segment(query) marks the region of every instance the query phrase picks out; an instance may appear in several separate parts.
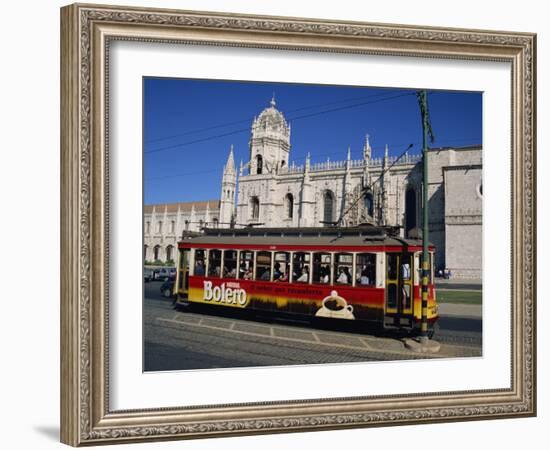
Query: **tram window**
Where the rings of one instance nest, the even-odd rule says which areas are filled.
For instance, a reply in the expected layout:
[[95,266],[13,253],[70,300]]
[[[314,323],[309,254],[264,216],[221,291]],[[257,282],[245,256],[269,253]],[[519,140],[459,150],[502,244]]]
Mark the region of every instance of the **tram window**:
[[330,278],[331,254],[327,253],[314,253],[313,258],[313,283],[317,283],[326,284],[330,283]]
[[403,299],[403,308],[406,309],[410,309],[411,307],[411,294],[410,296],[411,290],[411,286],[408,284],[404,284],[402,288],[403,290],[403,294],[404,298]]
[[375,284],[376,278],[376,255],[371,253],[361,253],[356,255],[356,270],[355,277],[357,286],[370,286]]
[[388,284],[387,287],[387,307],[393,309],[397,308],[397,285],[395,284]]
[[195,252],[195,258],[194,273],[193,271],[194,276],[199,276],[204,277],[205,275],[205,250],[203,249],[196,249]]
[[237,270],[237,251],[233,250],[227,250],[224,252],[223,275],[224,278],[236,278]]
[[411,261],[410,255],[404,255],[402,256],[401,267],[401,276],[403,280],[407,281],[411,279],[411,268],[410,259]]
[[335,270],[334,275],[335,279],[335,283],[342,284],[352,284],[352,267],[353,255],[351,254],[340,253],[335,255]]
[[387,256],[387,271],[388,279],[392,280],[396,280],[397,278],[397,271],[398,255],[396,254],[388,253]]
[[184,287],[184,280],[187,285],[188,280],[189,270],[188,263],[189,249],[180,249],[179,269],[178,284],[178,290],[182,290]]
[[209,254],[208,263],[208,276],[213,277],[220,277],[221,273],[221,250],[210,250]]
[[293,256],[293,282],[307,283],[309,282],[310,270],[310,254],[306,252],[296,252]]
[[187,253],[188,249],[180,249],[179,252],[179,270],[183,270],[186,260],[186,251]]
[[273,277],[273,281],[284,282],[289,282],[290,261],[290,257],[289,253],[285,252],[278,252],[280,253],[275,253],[275,257]]
[[253,259],[254,253],[251,251],[241,251],[240,255],[239,268],[239,279],[249,280],[252,279],[253,269]]
[[256,259],[256,275],[255,279],[263,281],[270,281],[271,277],[271,262],[272,256],[270,252],[258,252]]

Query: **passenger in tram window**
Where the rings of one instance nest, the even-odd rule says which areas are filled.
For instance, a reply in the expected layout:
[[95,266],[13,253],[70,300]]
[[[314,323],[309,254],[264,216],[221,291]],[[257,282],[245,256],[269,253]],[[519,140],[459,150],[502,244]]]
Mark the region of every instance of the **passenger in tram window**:
[[275,281],[279,279],[282,275],[280,263],[278,262],[276,262],[274,266],[274,273],[273,278]]
[[252,277],[252,270],[253,269],[250,268],[246,269],[242,277],[245,280],[250,280]]
[[362,285],[369,285],[370,283],[367,270],[365,266],[363,266],[363,268],[361,272],[361,277],[360,275],[359,283]]
[[324,284],[328,284],[330,280],[330,274],[329,269],[327,266],[323,266],[320,268],[319,275],[319,282]]
[[229,269],[226,267],[224,267],[224,278],[235,278],[236,274],[236,268],[234,267],[230,269]]
[[289,266],[287,263],[286,267],[285,272],[281,274],[281,276],[276,280],[281,282],[285,282],[289,281]]
[[269,269],[265,269],[263,273],[261,275],[260,280],[265,281],[269,281],[270,279],[270,273]]
[[197,260],[195,267],[194,274],[196,276],[204,276],[205,274],[204,266],[204,262],[201,260]]
[[309,280],[309,271],[308,266],[304,266],[302,273],[298,279],[295,281],[300,282],[308,282]]
[[246,264],[244,261],[242,261],[239,268],[239,278],[243,278],[245,273],[246,273],[247,269]]
[[345,267],[341,266],[339,269],[339,274],[337,279],[337,283],[342,284],[347,284],[349,283],[348,278],[348,276],[345,271]]
[[408,263],[404,263],[403,265],[402,263],[402,278],[405,280],[409,280],[411,276],[410,266]]
[[347,280],[347,284],[352,284],[352,276],[349,270],[349,267],[345,266],[344,267],[344,273],[346,276]]
[[328,269],[326,269],[322,279],[322,283],[327,284],[329,284],[330,280],[330,275]]
[[315,267],[314,270],[313,281],[316,282],[322,283],[323,282],[324,272],[325,274],[324,268],[322,265],[319,269],[317,277],[316,278],[315,271]]

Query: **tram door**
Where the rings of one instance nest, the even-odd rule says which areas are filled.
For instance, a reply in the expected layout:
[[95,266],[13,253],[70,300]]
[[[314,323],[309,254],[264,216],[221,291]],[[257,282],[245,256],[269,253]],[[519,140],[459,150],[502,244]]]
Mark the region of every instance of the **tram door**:
[[177,278],[175,285],[175,290],[178,297],[186,298],[188,297],[189,281],[189,261],[190,249],[180,249]]
[[413,254],[409,253],[387,253],[386,258],[386,316],[393,317],[398,325],[412,323],[413,309],[413,265],[414,261]]

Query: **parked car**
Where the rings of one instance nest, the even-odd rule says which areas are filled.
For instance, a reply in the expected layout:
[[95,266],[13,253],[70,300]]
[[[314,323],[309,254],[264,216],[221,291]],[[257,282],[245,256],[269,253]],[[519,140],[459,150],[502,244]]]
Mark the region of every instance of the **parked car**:
[[153,278],[153,271],[152,269],[144,268],[144,282],[148,282],[152,280]]
[[171,277],[175,277],[176,273],[176,268],[174,267],[163,267],[158,269],[158,273],[156,275],[155,279],[162,280],[166,280],[170,278]]
[[175,280],[175,276],[171,276],[165,281],[164,281],[160,288],[160,291],[162,295],[166,298],[173,298],[173,293]]

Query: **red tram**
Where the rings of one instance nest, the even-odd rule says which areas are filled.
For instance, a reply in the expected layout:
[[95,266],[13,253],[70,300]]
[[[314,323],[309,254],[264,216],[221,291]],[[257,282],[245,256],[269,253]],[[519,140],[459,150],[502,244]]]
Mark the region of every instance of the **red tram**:
[[[326,318],[375,322],[385,327],[418,330],[421,318],[421,260],[422,244],[420,240],[399,238],[397,227],[358,227],[205,229],[200,235],[184,236],[178,245],[179,249],[177,276],[174,286],[177,306],[198,303],[227,307],[290,313]],[[428,306],[428,322],[432,330],[438,314],[433,278],[434,247],[430,245],[430,268]]]

